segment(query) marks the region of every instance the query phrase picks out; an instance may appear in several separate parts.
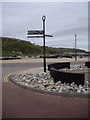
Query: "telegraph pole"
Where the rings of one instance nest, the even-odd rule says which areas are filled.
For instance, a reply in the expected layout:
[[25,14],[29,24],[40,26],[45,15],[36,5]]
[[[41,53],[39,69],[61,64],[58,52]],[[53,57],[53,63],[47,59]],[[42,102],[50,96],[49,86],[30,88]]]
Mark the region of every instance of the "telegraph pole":
[[77,35],[75,33],[75,61],[77,61],[77,40],[76,39]]
[[46,72],[46,56],[45,43],[45,22],[46,16],[42,16],[43,24],[43,43],[44,47],[43,45],[44,49],[44,57],[43,55],[44,59],[44,72]]

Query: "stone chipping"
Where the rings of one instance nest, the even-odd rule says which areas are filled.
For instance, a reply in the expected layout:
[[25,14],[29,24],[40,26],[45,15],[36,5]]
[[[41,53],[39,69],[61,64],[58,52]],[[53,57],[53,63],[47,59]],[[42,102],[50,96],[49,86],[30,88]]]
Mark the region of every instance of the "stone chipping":
[[[62,85],[61,81],[59,81],[55,83],[53,78],[51,76],[49,71],[45,73],[44,72],[32,73],[22,73],[14,75],[13,74],[12,80],[13,80],[19,84],[27,86],[33,88],[39,89],[45,91],[55,92],[60,93],[71,93],[84,94],[88,94],[89,91],[90,81],[86,80],[85,79],[85,83],[82,87],[82,85],[77,86],[73,81],[71,84],[67,83],[63,83]],[[84,65],[80,66],[79,65],[77,66],[73,65],[75,66],[71,66],[70,70],[73,70],[71,69],[75,70],[80,69],[78,70],[83,69],[87,69]],[[63,69],[66,70],[66,69],[67,68]]]

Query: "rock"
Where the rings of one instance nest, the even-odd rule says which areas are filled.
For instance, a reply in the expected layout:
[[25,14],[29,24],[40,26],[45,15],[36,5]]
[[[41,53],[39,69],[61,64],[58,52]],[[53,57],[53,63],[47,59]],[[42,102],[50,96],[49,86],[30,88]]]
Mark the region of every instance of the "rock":
[[74,87],[75,83],[73,82],[69,85],[72,87]]
[[67,86],[67,89],[70,90],[70,86]]
[[63,92],[63,88],[62,87],[57,91],[60,93],[62,93]]
[[21,79],[25,80],[27,78],[25,76]]
[[77,91],[79,89],[76,87],[74,87],[74,90]]
[[81,89],[79,89],[78,88],[77,93],[81,93]]
[[39,84],[41,84],[43,82],[40,80],[36,82]]
[[89,81],[85,81],[85,85],[89,85]]
[[85,95],[86,94],[88,93],[89,92],[84,89],[82,89],[82,91]]
[[52,91],[52,89],[45,89],[48,91]]
[[26,81],[25,85],[28,86],[28,83]]
[[70,89],[72,91],[75,89],[71,86]]
[[66,83],[64,83],[63,86],[66,86]]
[[54,84],[57,86],[61,84],[61,81],[58,81],[58,82]]
[[49,85],[51,86],[46,87],[46,89],[48,89],[52,90],[53,86]]
[[82,85],[79,85],[79,86],[80,91],[83,87]]
[[46,89],[49,85],[50,84],[45,84],[44,86]]
[[[45,72],[47,73],[42,72],[38,73],[32,73],[28,74],[30,73],[20,74],[16,75],[11,78],[17,82],[17,83],[22,84],[26,86],[29,86],[34,88],[43,90],[48,91],[56,92],[61,93],[76,93],[83,94],[87,94],[88,90],[88,86],[90,86],[90,82],[89,81],[85,81],[85,82],[84,86],[81,85],[77,86],[73,81],[71,84],[67,83],[61,83],[61,81],[59,81],[55,83],[53,78],[50,76],[50,72]],[[86,67],[84,66],[73,66],[70,68],[76,70],[78,69],[82,69]],[[67,68],[66,68],[62,70],[67,70]]]

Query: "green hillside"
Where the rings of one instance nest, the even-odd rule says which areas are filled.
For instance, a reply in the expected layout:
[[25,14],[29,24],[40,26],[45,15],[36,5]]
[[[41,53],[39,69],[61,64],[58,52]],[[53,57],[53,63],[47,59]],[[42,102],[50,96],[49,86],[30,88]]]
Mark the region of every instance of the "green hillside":
[[[5,56],[19,56],[17,55],[26,56],[32,56],[43,55],[43,47],[38,45],[33,44],[30,42],[18,39],[12,38],[10,38],[2,37],[2,54],[3,58]],[[55,48],[47,47],[46,45],[46,54],[48,55],[57,54],[61,54],[62,53],[63,54],[65,52],[74,52],[74,50],[73,49],[63,48]],[[86,52],[83,50],[76,50],[79,52]],[[1,38],[0,41],[1,43]]]

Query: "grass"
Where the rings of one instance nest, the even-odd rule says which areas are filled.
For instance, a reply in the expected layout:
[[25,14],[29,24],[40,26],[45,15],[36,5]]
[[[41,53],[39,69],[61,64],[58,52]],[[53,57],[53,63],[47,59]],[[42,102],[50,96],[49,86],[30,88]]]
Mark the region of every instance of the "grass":
[[[2,55],[3,57],[8,56],[20,56],[18,55],[25,56],[32,56],[43,55],[43,46],[41,46],[33,44],[30,42],[18,39],[12,38],[2,37]],[[74,52],[74,51],[73,49],[65,48],[57,48],[47,47],[46,45],[46,53],[47,55],[60,54],[64,54],[66,52]],[[84,52],[86,51],[82,50],[78,49],[77,52]],[[0,41],[1,43],[1,38]],[[1,54],[1,50],[0,52]]]

